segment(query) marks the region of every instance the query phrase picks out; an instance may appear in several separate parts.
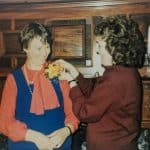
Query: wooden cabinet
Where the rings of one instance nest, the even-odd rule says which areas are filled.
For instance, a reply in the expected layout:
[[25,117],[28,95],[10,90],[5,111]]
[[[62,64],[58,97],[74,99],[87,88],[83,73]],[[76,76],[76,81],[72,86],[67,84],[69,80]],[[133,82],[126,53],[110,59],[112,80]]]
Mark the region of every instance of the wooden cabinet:
[[143,79],[143,96],[142,111],[142,121],[141,126],[144,128],[150,128],[150,78],[145,79],[144,77]]

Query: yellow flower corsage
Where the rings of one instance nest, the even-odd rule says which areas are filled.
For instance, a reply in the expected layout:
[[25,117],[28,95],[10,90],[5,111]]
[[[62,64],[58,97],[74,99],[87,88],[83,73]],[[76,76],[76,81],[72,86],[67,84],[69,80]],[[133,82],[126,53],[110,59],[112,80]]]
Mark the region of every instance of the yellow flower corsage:
[[47,64],[49,65],[45,68],[45,74],[46,78],[50,79],[54,78],[59,77],[61,72],[63,69],[63,67],[59,64],[49,63],[51,64]]

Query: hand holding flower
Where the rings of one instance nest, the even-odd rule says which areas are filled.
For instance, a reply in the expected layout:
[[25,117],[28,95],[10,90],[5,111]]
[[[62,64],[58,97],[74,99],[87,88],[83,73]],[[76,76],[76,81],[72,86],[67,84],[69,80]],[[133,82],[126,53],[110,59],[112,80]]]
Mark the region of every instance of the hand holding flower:
[[63,67],[59,64],[54,63],[50,63],[50,65],[49,63],[45,69],[45,76],[49,79],[56,78],[54,77],[59,77],[62,71],[63,71]]

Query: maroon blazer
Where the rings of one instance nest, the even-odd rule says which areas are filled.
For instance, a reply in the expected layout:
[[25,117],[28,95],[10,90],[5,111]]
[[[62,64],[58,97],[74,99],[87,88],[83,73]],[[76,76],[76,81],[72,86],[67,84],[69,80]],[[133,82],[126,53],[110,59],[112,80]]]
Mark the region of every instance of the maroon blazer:
[[88,123],[87,132],[87,144],[88,150],[112,150],[110,149],[119,150],[137,150],[136,143],[136,138],[139,132],[140,126],[140,112],[142,87],[141,80],[139,74],[137,70],[133,68],[129,68],[121,66],[113,66],[111,67],[107,67],[102,77],[100,77],[93,79],[85,79],[80,75],[78,78],[78,86],[73,87],[70,92],[70,96],[72,100],[73,104],[73,110],[76,116],[83,122]]

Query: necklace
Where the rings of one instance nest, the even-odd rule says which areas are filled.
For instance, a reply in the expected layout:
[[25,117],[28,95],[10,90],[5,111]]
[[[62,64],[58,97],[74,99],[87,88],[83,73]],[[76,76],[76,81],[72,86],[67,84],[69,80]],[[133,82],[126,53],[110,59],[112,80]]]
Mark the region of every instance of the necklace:
[[29,91],[32,96],[33,92],[29,84],[27,84],[28,88]]
[[26,66],[24,66],[23,69],[25,77],[25,78],[29,92],[32,96],[33,92],[33,90],[32,90],[30,85],[33,85],[35,83],[33,81],[37,73],[35,74],[32,81],[30,83],[29,81],[26,69]]

